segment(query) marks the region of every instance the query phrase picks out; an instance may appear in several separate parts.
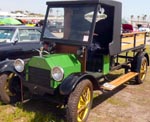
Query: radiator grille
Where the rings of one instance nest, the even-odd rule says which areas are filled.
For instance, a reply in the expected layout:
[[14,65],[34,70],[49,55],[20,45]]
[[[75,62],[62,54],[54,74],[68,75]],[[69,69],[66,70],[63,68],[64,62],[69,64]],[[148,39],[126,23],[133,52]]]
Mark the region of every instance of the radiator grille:
[[50,70],[41,69],[33,67],[29,67],[29,82],[39,85],[45,87],[49,88],[50,86]]

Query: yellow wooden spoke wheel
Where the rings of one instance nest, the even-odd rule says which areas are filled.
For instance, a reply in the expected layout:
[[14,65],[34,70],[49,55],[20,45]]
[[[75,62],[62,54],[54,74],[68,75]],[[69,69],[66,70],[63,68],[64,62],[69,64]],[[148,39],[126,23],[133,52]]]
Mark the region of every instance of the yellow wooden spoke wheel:
[[142,57],[141,62],[142,63],[137,64],[137,68],[138,66],[139,68],[137,72],[139,72],[139,75],[135,77],[135,82],[139,84],[143,82],[145,79],[147,71],[147,67],[148,65],[146,57]]
[[144,80],[146,75],[147,69],[147,60],[145,59],[143,60],[142,61],[141,67],[140,69],[140,73],[139,76],[140,74],[140,79],[143,80]]
[[77,118],[78,122],[82,122],[82,119],[83,121],[89,111],[89,105],[91,101],[92,98],[91,97],[90,88],[88,87],[86,87],[83,91],[80,97],[78,105]]
[[68,99],[67,108],[67,121],[70,122],[86,122],[88,116],[91,108],[93,96],[93,87],[91,81],[87,80],[82,80],[76,87],[72,93],[70,95]]

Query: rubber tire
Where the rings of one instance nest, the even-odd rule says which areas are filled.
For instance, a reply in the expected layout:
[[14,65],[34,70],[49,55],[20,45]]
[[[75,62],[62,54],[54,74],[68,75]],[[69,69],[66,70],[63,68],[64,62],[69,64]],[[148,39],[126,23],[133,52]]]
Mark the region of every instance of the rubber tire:
[[73,92],[69,95],[67,106],[67,122],[78,122],[77,119],[77,109],[79,108],[77,108],[80,96],[81,96],[83,90],[87,87],[90,89],[91,100],[88,106],[88,111],[86,115],[82,121],[82,122],[86,122],[87,119],[92,105],[93,97],[93,86],[91,82],[92,81],[86,80],[82,80],[76,87]]
[[[10,96],[8,95],[6,91],[5,87],[8,81],[7,78],[8,80],[8,74],[1,74],[0,77],[0,98],[2,99],[0,99],[3,103],[8,104],[14,103],[21,100],[21,92],[18,92],[14,91],[14,90],[11,86],[14,81],[12,78],[9,82],[9,90],[16,95]],[[18,88],[17,85],[16,88]]]
[[[138,63],[137,66],[137,67],[141,67],[137,70],[135,71],[139,73],[140,74],[135,77],[135,82],[136,84],[140,84],[144,82],[146,76],[148,63],[146,57],[142,57],[141,62],[142,63]],[[145,77],[141,79],[140,72],[142,64],[146,61],[146,68]]]

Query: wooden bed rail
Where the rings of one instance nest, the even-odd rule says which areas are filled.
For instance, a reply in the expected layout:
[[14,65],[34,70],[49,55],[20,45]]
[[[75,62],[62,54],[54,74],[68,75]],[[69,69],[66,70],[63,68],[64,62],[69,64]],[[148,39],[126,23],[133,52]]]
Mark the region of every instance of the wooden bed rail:
[[143,47],[146,43],[146,32],[135,32],[133,33],[125,33],[121,34],[121,51],[123,51],[133,49],[139,47],[143,45]]
[[139,34],[146,34],[146,32],[134,32],[130,33],[122,33],[121,36],[126,36],[124,37],[129,36],[133,36]]

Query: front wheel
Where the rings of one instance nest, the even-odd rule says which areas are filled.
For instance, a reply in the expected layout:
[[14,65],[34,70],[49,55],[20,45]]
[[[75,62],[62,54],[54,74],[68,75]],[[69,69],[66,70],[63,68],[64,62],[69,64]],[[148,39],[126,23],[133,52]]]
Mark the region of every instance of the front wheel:
[[86,121],[90,111],[92,105],[93,97],[93,87],[92,83],[88,80],[84,80],[82,81],[78,84],[74,90],[69,96],[67,106],[67,121],[70,122],[84,122]]
[[19,78],[12,73],[13,74],[1,74],[0,77],[0,97],[2,102],[6,104],[13,103],[14,103],[21,100],[21,86]]

